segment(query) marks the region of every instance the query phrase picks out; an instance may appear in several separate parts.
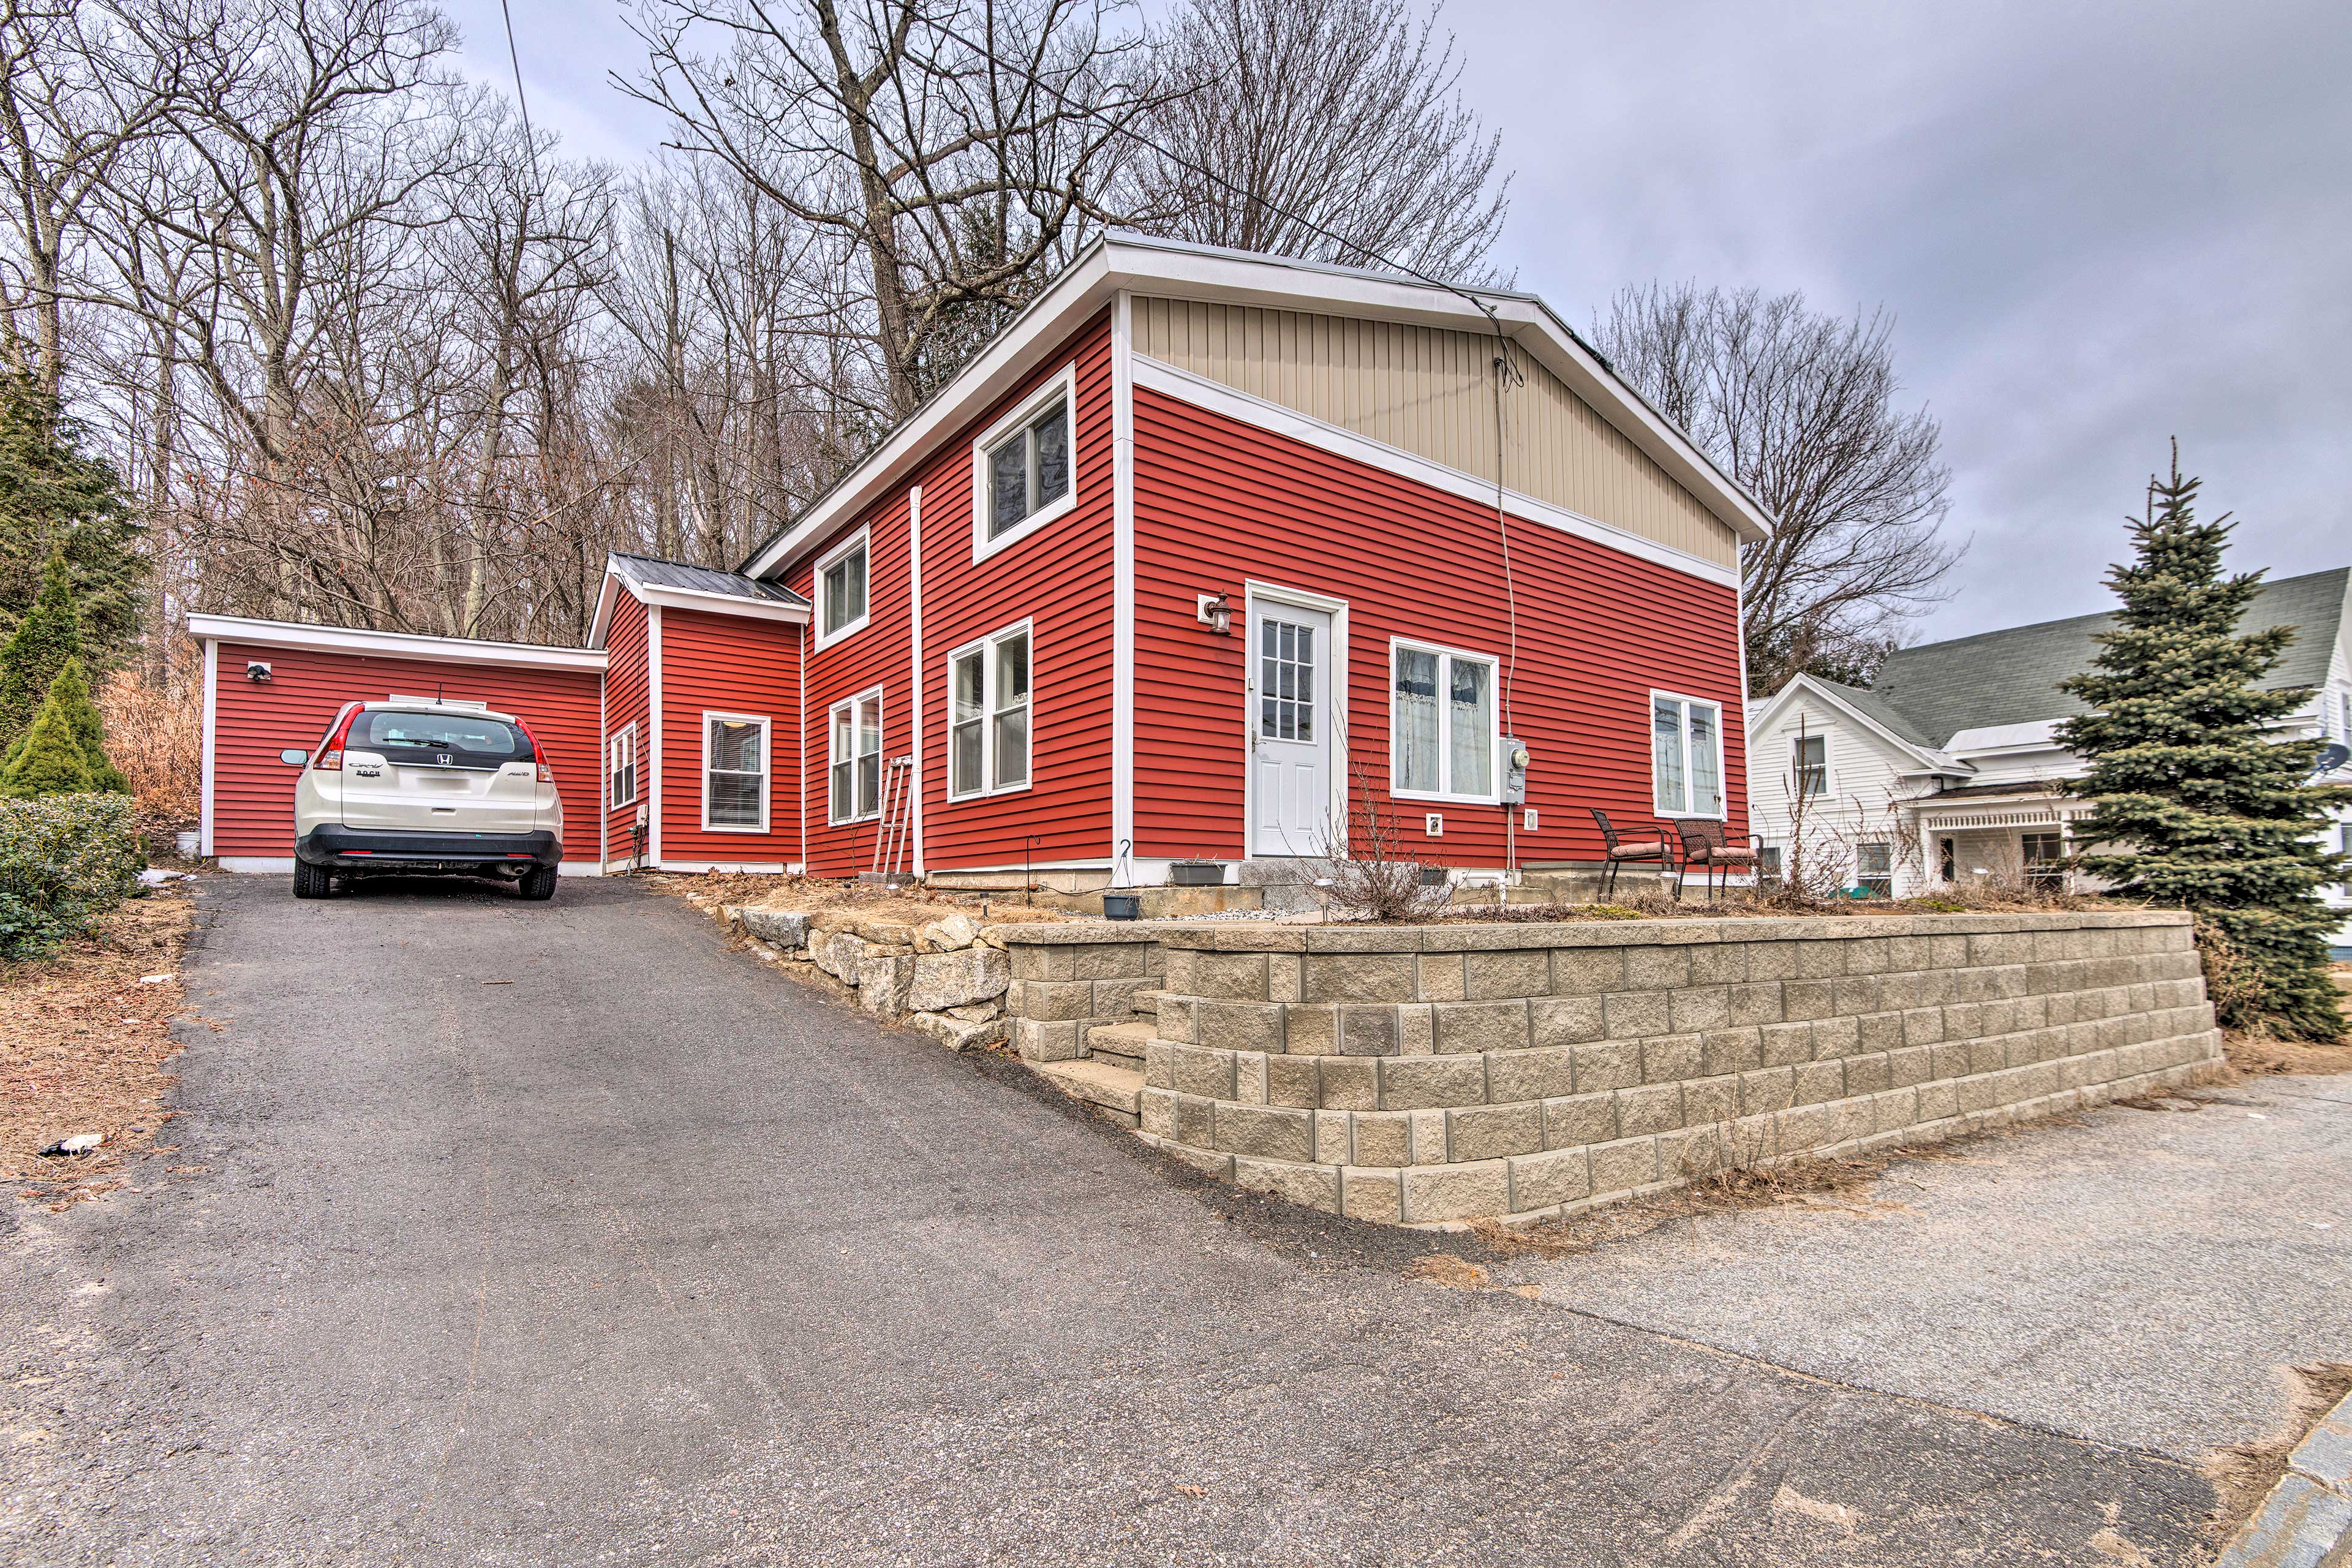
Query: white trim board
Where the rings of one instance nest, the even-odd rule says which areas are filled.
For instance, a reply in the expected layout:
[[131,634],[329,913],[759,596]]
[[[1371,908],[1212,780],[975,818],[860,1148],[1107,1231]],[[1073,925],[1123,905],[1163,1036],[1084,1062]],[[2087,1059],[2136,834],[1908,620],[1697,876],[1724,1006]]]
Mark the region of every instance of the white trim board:
[[[1491,479],[1481,479],[1139,354],[1133,361],[1133,384],[1215,413],[1492,508],[1496,488]],[[1737,591],[1739,585],[1738,571],[1526,495],[1506,489],[1504,505],[1515,516]]]
[[520,668],[549,668],[603,672],[608,657],[601,648],[572,648],[437,637],[421,634],[381,632],[193,613],[188,618],[190,635],[204,639],[367,656]]
[[752,599],[663,584],[638,584],[625,576],[608,558],[587,640],[588,649],[603,649],[609,628],[611,610],[619,591],[625,591],[645,605],[667,605],[677,608],[794,624],[807,623],[814,614],[810,605]]
[[1113,614],[1111,851],[1116,882],[1122,856],[1132,873],[1135,827],[1135,783],[1137,568],[1132,340],[1132,294],[1122,290],[1117,297],[1112,316],[1113,499],[1114,584]]
[[209,858],[214,852],[216,721],[217,640],[208,637],[202,641],[204,671],[203,681],[202,743],[199,854]]

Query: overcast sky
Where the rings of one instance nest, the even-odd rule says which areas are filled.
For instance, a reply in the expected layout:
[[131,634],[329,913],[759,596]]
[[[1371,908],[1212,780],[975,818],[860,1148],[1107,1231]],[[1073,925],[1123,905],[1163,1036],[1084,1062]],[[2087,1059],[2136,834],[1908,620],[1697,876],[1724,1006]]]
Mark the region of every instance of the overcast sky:
[[[2124,548],[2123,521],[2175,434],[2212,511],[2238,514],[2234,564],[2285,575],[2352,563],[2352,6],[2339,0],[1946,3],[1558,5],[1457,0],[1443,13],[1466,59],[1465,87],[1517,175],[1498,261],[1580,325],[1622,284],[1664,278],[1804,292],[1818,309],[1889,308],[1906,395],[1939,418],[1953,479],[1950,531],[1971,541],[1950,600],[1919,624],[1929,639],[2108,607],[2102,571]],[[530,110],[574,153],[629,163],[661,140],[661,121],[604,85],[608,71],[635,72],[643,52],[615,8],[588,0],[511,0]],[[509,82],[497,0],[449,5],[467,36],[469,73]]]

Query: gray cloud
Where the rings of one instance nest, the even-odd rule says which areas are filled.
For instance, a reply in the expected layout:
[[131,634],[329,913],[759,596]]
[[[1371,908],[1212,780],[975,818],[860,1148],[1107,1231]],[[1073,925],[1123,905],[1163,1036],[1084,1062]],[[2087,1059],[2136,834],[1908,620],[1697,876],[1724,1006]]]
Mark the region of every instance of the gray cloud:
[[[1955,475],[1953,531],[1974,537],[1952,600],[1921,623],[1922,636],[1942,637],[2105,606],[2102,570],[2123,551],[2122,519],[2175,434],[2212,508],[2239,515],[2237,563],[2289,574],[2352,561],[2352,5],[2331,0],[2227,5],[2157,3],[1545,5],[1521,0],[1456,0],[1444,13],[1467,59],[1465,84],[1519,173],[1500,260],[1574,321],[1583,321],[1621,284],[1664,277],[1806,292],[1821,309],[1890,308],[1908,391],[1941,418]],[[532,112],[574,153],[625,162],[658,142],[660,122],[604,85],[641,58],[616,8],[513,0]],[[497,0],[451,5],[467,37],[467,70],[487,82],[509,81]]]

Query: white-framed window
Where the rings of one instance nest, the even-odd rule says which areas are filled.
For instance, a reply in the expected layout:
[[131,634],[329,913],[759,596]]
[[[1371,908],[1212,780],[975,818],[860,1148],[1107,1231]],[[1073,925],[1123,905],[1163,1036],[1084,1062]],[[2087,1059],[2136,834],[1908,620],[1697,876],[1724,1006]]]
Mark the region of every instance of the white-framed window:
[[817,606],[817,647],[822,648],[863,628],[868,619],[868,582],[870,560],[870,532],[862,528],[820,559],[814,571]]
[[829,713],[828,785],[828,820],[838,825],[879,816],[882,767],[883,690],[878,688],[835,705]]
[[608,736],[608,807],[618,808],[635,804],[638,795],[637,752],[637,727],[633,721]]
[[1654,808],[1664,816],[1725,816],[1721,707],[1717,703],[1669,692],[1654,691],[1650,695],[1654,771]]
[[948,659],[949,798],[961,799],[1024,790],[1031,784],[1033,659],[1032,623],[1025,620],[959,648]]
[[713,831],[766,832],[769,814],[769,717],[707,711],[703,715],[703,828]]
[[1829,778],[1827,734],[1806,732],[1791,738],[1791,776],[1796,793],[1802,797],[1821,797],[1828,793]]
[[1888,841],[1865,840],[1855,846],[1856,883],[1869,897],[1885,899],[1893,897],[1892,846]]
[[1781,879],[1782,848],[1776,845],[1764,845],[1759,847],[1759,871],[1760,879],[1766,886],[1777,886]]
[[1497,661],[1491,657],[1395,638],[1391,643],[1391,792],[1400,797],[1493,802],[1497,799],[1496,773],[1500,747]]
[[976,561],[1007,546],[1070,510],[1075,504],[1075,364],[1066,367],[984,433],[973,447],[973,554]]

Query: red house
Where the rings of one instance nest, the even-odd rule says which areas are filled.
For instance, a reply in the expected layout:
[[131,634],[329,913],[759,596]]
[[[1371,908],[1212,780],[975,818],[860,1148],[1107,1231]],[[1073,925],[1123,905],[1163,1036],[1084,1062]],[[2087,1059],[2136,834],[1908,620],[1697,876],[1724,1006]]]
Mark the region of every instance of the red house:
[[[566,813],[572,837],[601,821],[601,865],[801,869],[835,877],[884,868],[976,880],[1027,868],[1066,889],[1165,882],[1176,860],[1219,861],[1227,879],[1278,879],[1376,813],[1412,859],[1475,870],[1593,861],[1601,847],[1587,805],[1641,818],[1716,816],[1745,833],[1738,547],[1767,531],[1763,512],[1538,300],[1126,236],[1096,243],[943,390],[734,573],[614,555],[585,658],[601,658],[602,812]],[[207,797],[208,848],[254,803]],[[223,675],[207,709],[269,701]]]

